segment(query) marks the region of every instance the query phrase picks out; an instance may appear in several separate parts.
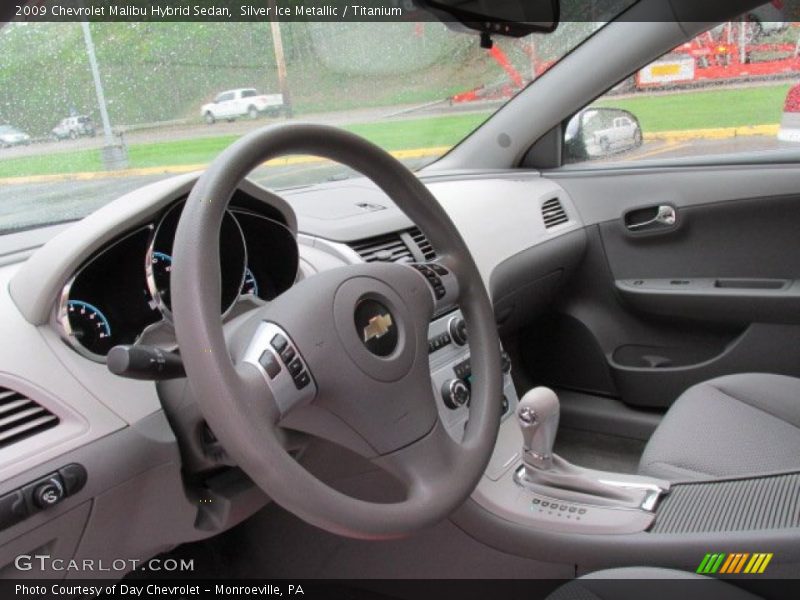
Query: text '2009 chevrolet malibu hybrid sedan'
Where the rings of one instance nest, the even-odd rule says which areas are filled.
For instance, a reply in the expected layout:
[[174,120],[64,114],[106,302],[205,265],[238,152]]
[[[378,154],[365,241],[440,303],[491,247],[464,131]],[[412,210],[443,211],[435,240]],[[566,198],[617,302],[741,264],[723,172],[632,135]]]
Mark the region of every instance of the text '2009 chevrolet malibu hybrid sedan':
[[[796,596],[800,557],[800,138],[792,134],[800,69],[800,5],[754,0],[524,0],[494,3],[441,0],[371,3],[367,15],[338,2],[318,3],[310,18],[301,3],[223,1],[197,15],[148,10],[125,17],[125,2],[85,1],[6,6],[0,37],[0,121],[29,131],[29,140],[0,151],[0,585],[9,596],[61,595],[397,597],[503,593],[522,598],[779,598]],[[50,135],[54,120],[65,117],[92,120],[95,134],[60,143]]]

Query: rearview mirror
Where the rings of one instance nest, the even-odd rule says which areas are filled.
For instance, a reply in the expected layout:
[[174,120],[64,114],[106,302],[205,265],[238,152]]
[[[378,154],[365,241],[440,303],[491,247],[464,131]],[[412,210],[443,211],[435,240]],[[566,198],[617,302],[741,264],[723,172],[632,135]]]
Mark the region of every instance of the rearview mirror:
[[564,146],[568,161],[600,159],[640,147],[643,139],[640,123],[637,118],[629,111],[613,108],[589,107],[574,115],[567,125],[564,136]]
[[559,23],[560,5],[559,0],[415,0],[417,5],[435,15],[445,23],[451,24],[455,22],[466,28],[484,33],[520,37],[537,32],[553,32]]

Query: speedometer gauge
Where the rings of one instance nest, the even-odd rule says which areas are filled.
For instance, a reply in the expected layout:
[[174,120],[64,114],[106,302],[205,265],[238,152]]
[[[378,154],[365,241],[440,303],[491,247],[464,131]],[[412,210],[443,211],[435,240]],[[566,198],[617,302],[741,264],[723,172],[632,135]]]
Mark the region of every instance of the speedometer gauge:
[[103,312],[95,306],[82,300],[70,300],[67,305],[67,313],[69,325],[69,335],[75,338],[82,346],[99,355],[107,353],[111,346],[112,331],[109,321]]

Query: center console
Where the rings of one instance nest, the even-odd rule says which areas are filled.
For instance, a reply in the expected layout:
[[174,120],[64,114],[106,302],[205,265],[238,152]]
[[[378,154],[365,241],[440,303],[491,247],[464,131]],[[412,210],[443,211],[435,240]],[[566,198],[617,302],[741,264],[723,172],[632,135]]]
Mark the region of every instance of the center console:
[[[472,376],[470,358],[470,350],[465,322],[460,311],[456,310],[437,318],[430,324],[428,336],[428,346],[431,376],[438,409],[442,422],[450,435],[457,441],[461,441],[468,416],[468,407],[470,399]],[[503,393],[501,397],[503,420],[507,419],[516,410],[518,399],[511,377],[511,362],[507,354],[501,350],[501,359],[503,370]]]

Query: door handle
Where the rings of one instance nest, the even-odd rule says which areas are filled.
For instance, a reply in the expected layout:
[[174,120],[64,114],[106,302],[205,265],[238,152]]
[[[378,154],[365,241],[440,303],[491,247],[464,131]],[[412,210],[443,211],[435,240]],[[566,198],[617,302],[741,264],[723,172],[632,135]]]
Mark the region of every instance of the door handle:
[[[667,228],[673,227],[677,221],[677,215],[676,210],[673,206],[667,205],[661,205],[654,208],[656,212],[654,216],[640,221],[626,218],[625,227],[631,231],[640,231],[646,229],[651,230],[655,230],[662,227]],[[634,218],[642,215],[646,210],[638,210],[628,215]]]

